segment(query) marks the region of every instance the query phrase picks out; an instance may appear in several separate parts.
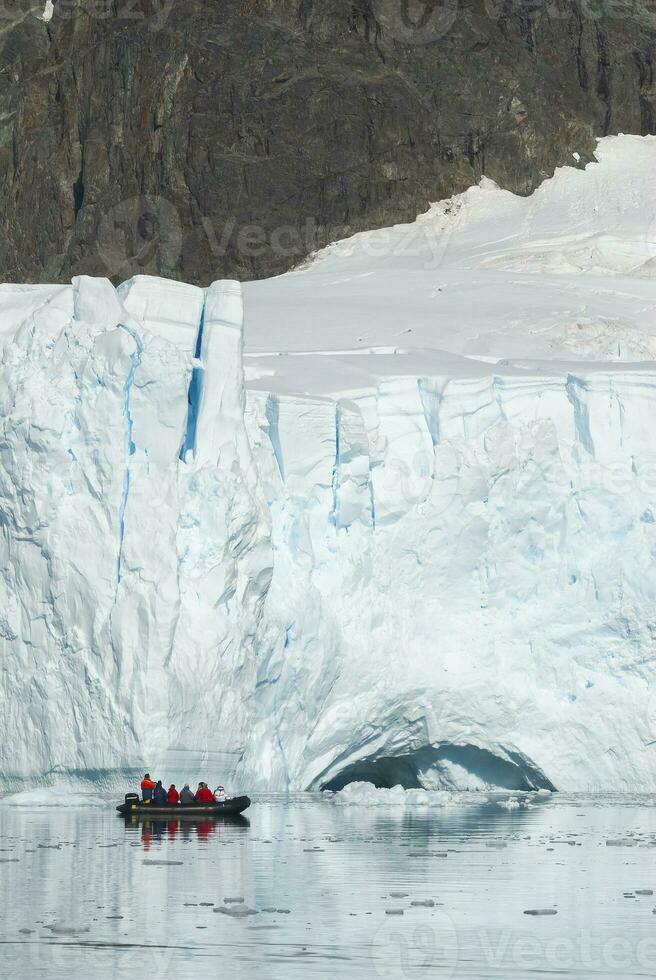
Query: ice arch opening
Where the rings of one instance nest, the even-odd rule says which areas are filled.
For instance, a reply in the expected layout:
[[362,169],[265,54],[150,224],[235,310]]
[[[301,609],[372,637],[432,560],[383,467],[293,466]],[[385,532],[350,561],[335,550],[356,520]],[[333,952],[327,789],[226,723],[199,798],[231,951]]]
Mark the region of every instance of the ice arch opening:
[[417,788],[453,790],[508,790],[527,791],[545,789],[556,792],[556,787],[536,765],[517,753],[506,752],[506,759],[478,746],[445,744],[438,747],[425,747],[404,755],[394,756],[366,757],[348,765],[327,779],[320,777],[311,788],[338,791],[350,783],[358,781],[370,782],[380,789],[400,785],[407,789]]

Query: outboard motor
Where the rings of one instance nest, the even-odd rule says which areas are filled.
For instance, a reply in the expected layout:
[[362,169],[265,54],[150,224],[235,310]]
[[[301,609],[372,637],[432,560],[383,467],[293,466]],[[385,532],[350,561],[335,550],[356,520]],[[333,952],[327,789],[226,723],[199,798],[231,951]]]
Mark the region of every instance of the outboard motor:
[[139,795],[136,793],[125,793],[125,805],[130,807],[139,804],[141,801]]

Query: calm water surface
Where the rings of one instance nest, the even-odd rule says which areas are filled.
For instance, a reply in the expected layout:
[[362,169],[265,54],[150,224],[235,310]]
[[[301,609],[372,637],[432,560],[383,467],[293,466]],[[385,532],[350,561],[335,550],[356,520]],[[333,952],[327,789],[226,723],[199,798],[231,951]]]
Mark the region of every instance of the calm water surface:
[[[267,797],[256,800],[243,823],[124,822],[108,809],[27,810],[0,805],[0,953],[3,978],[119,978],[150,975],[183,979],[228,974],[237,978],[301,978],[324,977],[407,978],[645,977],[656,975],[656,849],[656,809],[652,798],[593,799],[560,797],[509,811],[495,802],[446,808],[338,806],[310,795],[291,798]],[[526,915],[533,910],[558,914]]]

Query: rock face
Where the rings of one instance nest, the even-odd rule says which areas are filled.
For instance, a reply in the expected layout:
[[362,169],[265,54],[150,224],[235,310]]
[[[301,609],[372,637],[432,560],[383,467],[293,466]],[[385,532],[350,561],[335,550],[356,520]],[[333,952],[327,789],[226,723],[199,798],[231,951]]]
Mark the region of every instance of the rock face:
[[116,282],[140,272],[205,284],[219,277],[255,278],[287,270],[318,247],[355,231],[412,219],[430,203],[462,190],[485,175],[517,193],[527,193],[576,151],[585,163],[598,136],[618,132],[653,133],[655,19],[647,2],[592,3],[581,0],[349,0],[224,0],[219,5],[193,0],[9,0],[3,5],[0,44],[0,256],[3,279],[14,281],[63,281],[78,273],[110,277]]

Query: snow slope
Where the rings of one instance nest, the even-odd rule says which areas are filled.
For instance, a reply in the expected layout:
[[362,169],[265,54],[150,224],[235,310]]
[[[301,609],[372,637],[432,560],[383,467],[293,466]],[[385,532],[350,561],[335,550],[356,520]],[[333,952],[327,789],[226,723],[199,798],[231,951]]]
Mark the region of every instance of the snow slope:
[[2,710],[6,733],[0,763],[5,778],[50,771],[164,765],[179,780],[187,763],[233,757],[239,783],[254,788],[336,788],[360,780],[437,789],[656,790],[655,614],[656,464],[651,435],[656,405],[655,272],[656,138],[617,137],[601,141],[596,165],[562,169],[529,199],[516,198],[486,181],[407,226],[361,235],[323,251],[297,273],[244,286],[246,350],[242,352],[242,295],[238,283],[216,283],[208,291],[139,276],[115,290],[106,282],[80,278],[70,287],[0,287],[3,428],[0,447]]
[[[561,168],[528,198],[516,197],[487,180],[454,198],[435,205],[414,223],[357,235],[321,251],[303,269],[281,277],[245,285],[248,352],[355,351],[365,353],[374,348],[418,352],[438,350],[471,357],[623,361],[651,359],[656,351],[656,326],[653,320],[653,281],[656,277],[656,170],[654,137],[618,137],[602,139],[597,152],[599,162],[585,168]],[[303,391],[311,382],[298,379]]]

